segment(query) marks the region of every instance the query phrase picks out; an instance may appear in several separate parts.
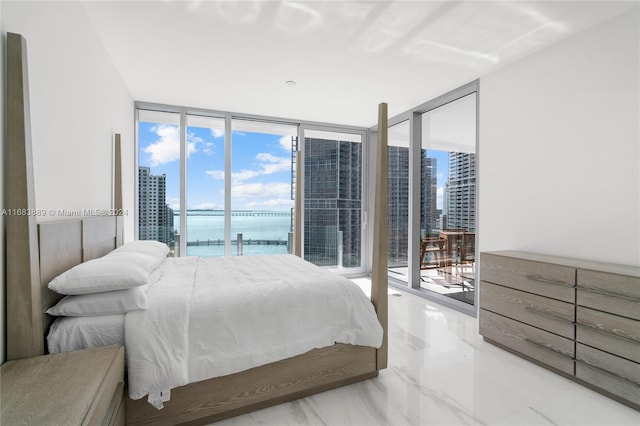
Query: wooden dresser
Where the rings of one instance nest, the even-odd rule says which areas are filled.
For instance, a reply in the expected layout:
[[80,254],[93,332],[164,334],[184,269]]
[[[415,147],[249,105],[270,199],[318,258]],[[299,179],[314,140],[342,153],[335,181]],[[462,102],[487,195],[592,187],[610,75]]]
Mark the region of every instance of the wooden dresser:
[[513,352],[639,410],[640,406],[640,268],[512,251],[480,253],[480,311],[479,315],[480,333],[485,340]]
[[34,357],[5,362],[1,368],[1,411],[0,424],[5,425],[23,424],[36,425],[124,425],[124,349],[120,346],[110,346],[79,351]]

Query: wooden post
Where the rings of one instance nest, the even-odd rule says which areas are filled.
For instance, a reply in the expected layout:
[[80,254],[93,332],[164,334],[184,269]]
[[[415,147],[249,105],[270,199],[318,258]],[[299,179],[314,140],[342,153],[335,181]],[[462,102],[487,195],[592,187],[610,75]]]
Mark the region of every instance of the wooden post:
[[122,179],[121,156],[121,135],[118,133],[116,133],[114,143],[115,144],[114,149],[114,208],[117,212],[121,211],[123,207],[122,186]]
[[123,244],[123,233],[124,217],[122,212],[123,208],[122,177],[122,165],[121,142],[121,135],[116,132],[114,139],[114,205],[114,209],[117,215],[116,220],[117,233],[116,234],[116,246],[118,247]]
[[388,136],[387,103],[379,103],[378,126],[377,153],[375,193],[375,200],[373,234],[372,283],[371,299],[376,309],[378,319],[384,330],[383,342],[382,347],[377,350],[377,370],[387,368],[388,344],[388,200],[388,154],[387,150]]
[[44,354],[44,332],[42,328],[42,315],[37,228],[35,210],[35,201],[30,118],[26,40],[19,34],[7,33],[6,66],[7,64],[6,100],[7,134],[5,158],[6,174],[6,234],[7,248],[6,252],[7,284],[7,359],[11,360],[36,356]]
[[302,257],[302,206],[303,188],[302,163],[301,153],[298,149],[296,153],[296,177],[295,182],[296,188],[295,188],[294,217],[294,254],[299,257]]

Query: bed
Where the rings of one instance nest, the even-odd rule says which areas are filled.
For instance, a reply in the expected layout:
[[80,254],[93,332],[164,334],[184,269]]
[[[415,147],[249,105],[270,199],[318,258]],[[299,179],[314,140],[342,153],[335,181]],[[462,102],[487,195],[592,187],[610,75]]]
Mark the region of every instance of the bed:
[[[387,367],[387,283],[386,260],[387,235],[386,224],[386,173],[377,173],[374,224],[374,240],[371,301],[383,333],[380,348],[348,343],[335,343],[309,350],[304,353],[209,379],[200,380],[171,389],[170,398],[159,411],[144,399],[126,399],[126,424],[201,424],[218,420],[377,376],[379,370]],[[45,338],[53,319],[44,312],[56,304],[62,297],[47,288],[52,279],[79,264],[105,256],[122,244],[122,217],[114,216],[87,218],[67,221],[37,223],[34,214],[7,216],[7,359],[16,359],[45,354]],[[26,64],[26,41],[19,34],[7,33],[7,174],[6,205],[7,209],[24,209],[35,212]],[[386,170],[387,105],[382,103],[379,107],[377,159],[377,170]],[[121,206],[119,162],[116,158],[114,208]],[[116,143],[116,156],[121,150]]]

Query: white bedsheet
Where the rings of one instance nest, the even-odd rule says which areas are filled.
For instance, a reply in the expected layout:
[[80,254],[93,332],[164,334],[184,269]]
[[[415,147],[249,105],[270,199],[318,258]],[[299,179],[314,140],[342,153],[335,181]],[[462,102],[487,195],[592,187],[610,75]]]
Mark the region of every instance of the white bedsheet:
[[116,315],[76,317],[59,317],[52,324],[49,332],[47,336],[47,345],[50,353],[68,352],[102,346],[117,345],[124,345],[124,328],[125,314],[118,314]]
[[149,394],[148,401],[158,408],[170,397],[170,389],[190,383],[233,373],[301,354],[315,348],[330,346],[336,342],[376,347],[381,345],[383,332],[371,303],[358,286],[344,278],[290,255],[201,258],[192,257],[168,259],[162,264],[160,278],[148,289],[148,310],[128,312],[125,319],[125,335],[130,397],[135,400]]

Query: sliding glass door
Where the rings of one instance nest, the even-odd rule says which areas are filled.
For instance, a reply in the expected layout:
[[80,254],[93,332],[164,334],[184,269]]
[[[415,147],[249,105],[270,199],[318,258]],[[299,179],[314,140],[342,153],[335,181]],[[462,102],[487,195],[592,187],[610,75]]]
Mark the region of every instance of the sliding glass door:
[[421,229],[422,233],[420,287],[428,291],[472,305],[475,299],[476,173],[476,93],[471,93],[454,101],[425,112],[421,117],[422,136],[421,157]]
[[476,248],[477,244],[476,209],[477,83],[471,83],[389,120],[388,136],[389,240],[389,278],[391,283],[475,315]]

